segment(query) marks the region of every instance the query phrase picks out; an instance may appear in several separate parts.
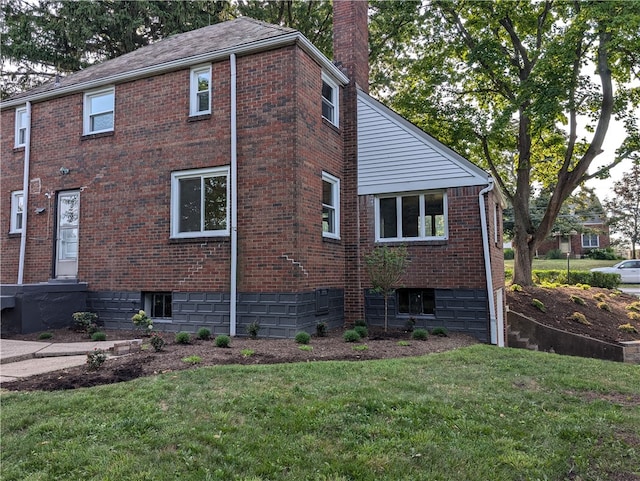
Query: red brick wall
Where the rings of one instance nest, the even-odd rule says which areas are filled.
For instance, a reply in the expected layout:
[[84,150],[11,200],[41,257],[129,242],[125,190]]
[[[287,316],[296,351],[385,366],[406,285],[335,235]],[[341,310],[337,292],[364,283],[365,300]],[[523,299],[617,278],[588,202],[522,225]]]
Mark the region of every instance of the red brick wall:
[[[212,65],[212,116],[196,121],[189,121],[189,69],[116,85],[115,134],[82,138],[82,93],[34,104],[30,178],[41,178],[42,190],[30,196],[25,283],[46,281],[52,274],[54,203],[43,194],[82,188],[80,204],[80,257],[78,279],[88,282],[91,290],[229,291],[229,237],[170,240],[170,176],[172,171],[230,164],[230,65],[227,60]],[[343,287],[341,243],[323,242],[321,231],[321,173],[323,169],[342,178],[341,133],[321,120],[321,68],[294,46],[237,58],[238,128],[238,189],[239,291],[259,292],[308,290],[312,286]],[[2,203],[2,282],[16,282],[19,237],[8,238],[10,191],[22,189],[23,151],[13,151],[14,109],[2,111]],[[35,216],[33,207],[47,206],[47,213]],[[59,175],[61,166],[71,169],[68,175]]]

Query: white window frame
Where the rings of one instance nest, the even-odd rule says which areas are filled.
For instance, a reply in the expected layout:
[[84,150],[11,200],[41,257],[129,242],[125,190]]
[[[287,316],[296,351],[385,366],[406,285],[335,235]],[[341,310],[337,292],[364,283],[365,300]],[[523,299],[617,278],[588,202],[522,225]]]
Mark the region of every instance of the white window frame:
[[340,239],[340,179],[326,172],[322,172],[322,181],[331,184],[332,196],[333,205],[322,203],[323,213],[324,215],[324,209],[332,210],[334,214],[334,225],[335,227],[334,232],[324,230],[324,223],[323,226],[322,233],[323,237],[335,239]]
[[[594,233],[588,234],[583,234],[585,233],[581,234],[581,244],[583,248],[598,248],[599,246],[599,235]],[[591,240],[595,235],[596,245],[591,245]],[[589,240],[589,244],[585,244],[585,238],[586,236]]]
[[[447,193],[443,191],[423,191],[421,192],[408,192],[393,194],[376,196],[374,205],[375,225],[375,238],[376,242],[408,242],[440,240],[448,240],[448,210]],[[421,219],[425,217],[424,207],[425,209],[424,196],[427,195],[435,194],[440,192],[442,195],[444,223],[444,236],[427,236],[424,223],[420,227],[420,234],[416,237],[405,237],[401,235],[392,238],[388,237],[381,237],[380,213],[380,199],[396,198],[396,211],[397,233],[402,233],[402,198],[419,196],[419,215]]]
[[[15,191],[11,193],[11,208],[10,229],[10,233],[20,233],[23,231],[24,219],[24,193],[21,189],[20,191]],[[22,214],[20,222],[18,227],[18,214]],[[21,205],[20,199],[22,199],[22,205]]]
[[[27,122],[28,115],[26,106],[16,108],[15,113],[15,147],[22,147],[26,145],[27,131],[28,127]],[[25,138],[21,139],[21,134],[22,130],[24,133],[24,137]]]
[[325,84],[330,87],[333,94],[333,99],[327,99],[321,91],[321,97],[322,107],[325,103],[332,108],[332,115],[329,117],[325,117],[323,109],[321,109],[322,117],[337,127],[339,126],[339,88],[337,83],[324,73],[322,73],[322,82],[323,90]]
[[[230,170],[228,166],[220,167],[172,172],[171,177],[171,238],[217,237],[229,235],[230,213]],[[180,232],[180,180],[198,178],[202,179],[210,177],[226,177],[226,211],[225,228],[216,230],[203,230],[191,232]],[[204,208],[201,206],[201,215],[204,215]],[[201,217],[201,228],[203,221]]]
[[[89,135],[98,133],[114,131],[115,125],[115,86],[84,93],[84,102],[83,117],[84,135]],[[95,130],[91,130],[91,121],[94,116],[105,114],[110,113],[112,114],[112,122],[111,127],[105,129]],[[111,95],[111,108],[105,110],[94,112],[91,111],[91,99],[98,97],[108,96]]]
[[[201,65],[203,66],[192,67],[190,75],[190,116],[196,116],[210,114],[211,112],[212,98],[212,70],[211,65]],[[209,80],[207,92],[208,96],[208,108],[205,110],[199,110],[198,94],[205,91],[199,91],[198,78],[199,75],[206,72],[208,74]]]

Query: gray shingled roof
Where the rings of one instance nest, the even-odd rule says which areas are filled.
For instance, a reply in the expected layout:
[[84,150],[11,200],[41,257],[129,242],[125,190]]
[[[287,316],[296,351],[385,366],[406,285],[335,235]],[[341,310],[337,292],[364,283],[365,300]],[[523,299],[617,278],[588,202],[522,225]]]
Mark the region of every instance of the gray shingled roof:
[[330,65],[329,61],[306,40],[302,34],[293,29],[270,24],[245,17],[241,17],[234,20],[216,24],[181,34],[177,34],[119,57],[92,66],[59,79],[58,85],[52,81],[25,92],[14,95],[3,102],[4,106],[16,105],[20,101],[46,98],[73,92],[79,89],[96,87],[102,84],[113,83],[135,77],[150,75],[161,71],[182,68],[189,63],[205,62],[215,58],[217,54],[226,55],[235,50],[247,51],[271,48],[279,41],[293,43],[297,41],[303,42],[307,48],[311,49]]

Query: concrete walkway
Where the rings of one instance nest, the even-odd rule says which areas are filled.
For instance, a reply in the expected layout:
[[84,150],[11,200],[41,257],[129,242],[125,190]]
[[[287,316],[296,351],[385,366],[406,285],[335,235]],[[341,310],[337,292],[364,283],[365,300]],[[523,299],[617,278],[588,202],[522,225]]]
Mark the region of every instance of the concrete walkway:
[[5,339],[0,339],[0,383],[12,381],[17,379],[85,364],[87,360],[87,353],[97,349],[108,351],[112,355],[120,355],[128,353],[134,348],[139,348],[141,340],[124,340],[89,342],[59,343],[24,341]]

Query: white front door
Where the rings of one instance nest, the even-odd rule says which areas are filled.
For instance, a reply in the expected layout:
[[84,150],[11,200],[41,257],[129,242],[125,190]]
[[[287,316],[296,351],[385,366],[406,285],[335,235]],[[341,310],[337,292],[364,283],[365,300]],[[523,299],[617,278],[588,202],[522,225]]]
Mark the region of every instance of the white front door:
[[78,266],[79,228],[80,191],[68,191],[58,194],[57,217],[56,254],[55,278],[73,278],[77,277]]

